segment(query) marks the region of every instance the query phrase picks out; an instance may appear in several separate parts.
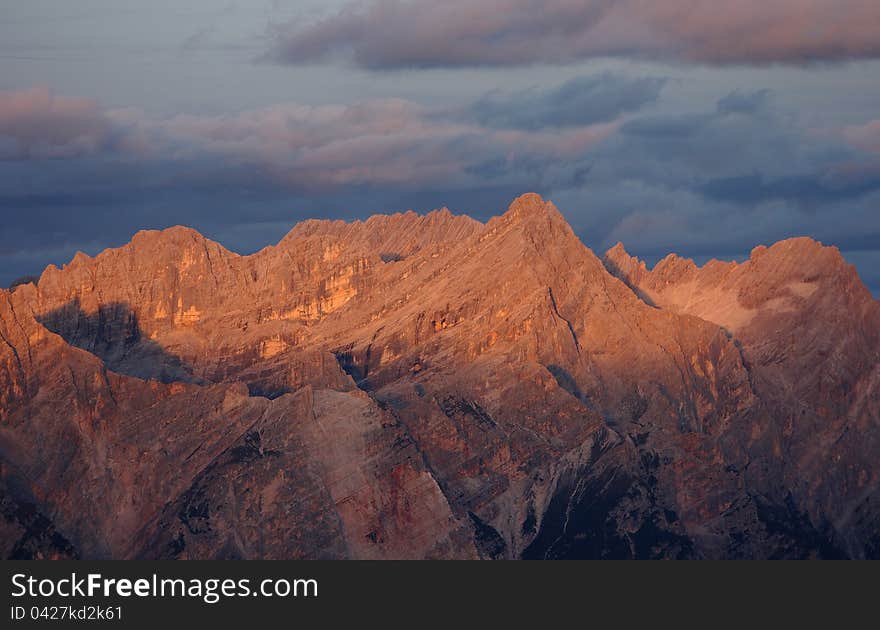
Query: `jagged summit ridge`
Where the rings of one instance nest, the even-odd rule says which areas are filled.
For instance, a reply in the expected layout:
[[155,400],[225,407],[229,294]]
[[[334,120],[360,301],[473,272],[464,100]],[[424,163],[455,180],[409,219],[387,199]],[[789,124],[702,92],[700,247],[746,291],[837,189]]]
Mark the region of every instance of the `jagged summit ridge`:
[[[243,258],[257,257],[308,237],[322,237],[362,245],[363,253],[376,253],[392,261],[427,245],[449,245],[455,242],[497,231],[499,223],[529,230],[544,237],[574,234],[570,226],[556,206],[536,193],[525,193],[513,201],[505,212],[484,224],[465,215],[455,215],[446,207],[421,215],[411,210],[401,213],[371,215],[368,219],[348,222],[342,220],[308,219],[297,223],[277,244]],[[128,244],[101,252],[100,256],[119,251],[136,252],[142,249],[146,256],[155,255],[155,248],[209,247],[223,257],[239,257],[236,253],[209,239],[193,228],[179,225],[160,230],[143,230],[136,233]],[[787,252],[787,260],[813,267],[824,262],[835,264],[845,262],[836,247],[826,246],[808,237],[795,237],[778,242],[770,247],[759,245],[753,249],[748,262],[755,262],[767,251],[774,253]],[[603,260],[607,265],[639,275],[666,269],[700,269],[693,261],[671,252],[649,271],[645,262],[628,253],[623,243],[619,242],[604,254]],[[87,265],[94,258],[78,251],[67,266]],[[713,259],[703,266],[737,266],[736,261],[726,262]],[[49,265],[46,270],[56,271],[57,267]]]
[[[845,262],[838,248],[832,245],[825,245],[819,241],[807,236],[799,236],[781,240],[768,247],[767,245],[757,245],[751,250],[749,258],[743,263],[713,259],[705,263],[702,267],[708,266],[725,265],[733,267],[751,262],[755,262],[769,252],[781,256],[784,252],[787,258],[808,265],[814,261],[826,262],[834,264]],[[681,261],[695,268],[701,268],[691,259],[682,257],[672,251],[658,262],[653,269],[648,270],[645,261],[631,255],[622,242],[618,242],[606,251],[604,259],[621,267],[644,267],[646,271],[652,271],[664,266],[674,264]]]

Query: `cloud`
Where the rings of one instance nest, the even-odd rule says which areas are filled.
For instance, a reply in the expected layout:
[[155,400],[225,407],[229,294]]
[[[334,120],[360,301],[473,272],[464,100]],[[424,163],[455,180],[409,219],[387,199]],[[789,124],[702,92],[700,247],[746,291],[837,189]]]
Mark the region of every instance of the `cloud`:
[[65,158],[94,153],[106,147],[111,141],[111,124],[95,102],[85,99],[56,96],[48,88],[35,88],[16,92],[0,92],[0,159]]
[[469,0],[362,0],[318,20],[297,20],[273,29],[275,46],[269,56],[284,63],[307,63],[335,57],[348,58],[360,67],[375,69],[524,65],[538,63],[567,63],[596,57],[619,56],[717,64],[807,63],[880,57],[880,5],[874,0],[742,0],[724,3],[711,0],[489,0],[476,3]]
[[482,124],[491,127],[529,129],[538,129],[552,127],[573,127],[613,121],[624,114],[634,112],[658,100],[667,79],[651,77],[633,79],[610,74],[574,78],[555,89],[543,90],[532,89],[513,93],[493,92],[473,104],[470,109],[475,119]]
[[762,89],[752,92],[735,90],[718,101],[717,107],[717,111],[723,114],[736,113],[750,115],[756,115],[767,110],[770,104],[771,91],[768,89]]
[[[514,177],[518,169],[528,169],[526,181],[534,183],[562,159],[572,159],[614,132],[616,114],[635,106],[633,101],[651,96],[634,92],[656,92],[654,80],[646,79],[632,83],[608,74],[601,77],[580,79],[548,91],[531,90],[527,95],[508,95],[502,105],[509,110],[536,108],[536,117],[552,117],[554,102],[573,92],[581,92],[574,107],[589,107],[593,100],[598,113],[560,121],[565,128],[495,128],[471,113],[485,107],[486,100],[464,112],[435,109],[402,99],[381,99],[346,105],[309,106],[289,103],[224,115],[181,115],[157,117],[136,109],[102,109],[92,101],[58,96],[44,89],[10,93],[0,100],[0,134],[10,140],[4,157],[8,160],[30,160],[50,158],[87,158],[184,165],[174,179],[191,180],[204,170],[255,172],[279,186],[294,190],[322,191],[357,186],[389,186],[412,189],[435,185],[462,186],[474,181],[483,164],[501,165],[505,176]],[[568,106],[560,103],[555,106],[560,113]]]
[[875,153],[880,153],[880,119],[876,119],[868,122],[862,125],[847,126],[843,131],[844,138],[855,147],[867,151]]
[[585,126],[565,132],[537,130],[531,131],[489,129],[473,121],[452,119],[413,102],[395,99],[373,101],[344,106],[316,106],[280,105],[230,116],[178,116],[168,119],[142,118],[128,122],[144,140],[146,153],[176,160],[191,160],[205,156],[261,169],[280,183],[296,189],[318,190],[348,186],[384,186],[423,187],[442,181],[447,185],[469,178],[472,165],[490,160],[503,160],[513,165],[523,153],[546,163],[582,152],[611,132],[610,125]]
[[787,175],[775,178],[768,178],[759,174],[755,174],[714,179],[707,182],[700,188],[700,192],[707,198],[744,205],[753,205],[771,201],[782,200],[794,203],[801,207],[814,209],[828,206],[830,202],[859,198],[866,194],[880,189],[880,171],[873,173],[862,173],[857,176],[843,176],[840,170]]
[[880,159],[862,154],[852,141],[852,134],[864,139],[870,136],[866,132],[837,135],[817,132],[802,125],[797,118],[776,108],[771,90],[762,89],[754,91],[733,91],[718,100],[714,111],[672,115],[642,116],[623,124],[617,137],[596,155],[600,163],[593,174],[613,179],[630,178],[669,188],[689,190],[709,202],[722,202],[741,207],[755,207],[771,202],[783,202],[797,209],[810,211],[828,207],[837,202],[857,200],[880,189]]

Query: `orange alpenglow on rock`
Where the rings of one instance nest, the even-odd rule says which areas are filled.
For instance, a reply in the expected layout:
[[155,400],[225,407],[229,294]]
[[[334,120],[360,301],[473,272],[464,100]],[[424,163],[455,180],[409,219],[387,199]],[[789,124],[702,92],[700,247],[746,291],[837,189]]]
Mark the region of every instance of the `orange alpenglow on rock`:
[[875,557],[880,553],[880,308],[837,250],[803,238],[755,249],[747,262],[703,265],[671,255],[651,269],[617,244],[601,260],[583,245],[553,204],[528,193],[487,224],[443,211],[375,216],[355,223],[310,220],[300,224],[276,245],[243,257],[185,227],[139,233],[123,247],[76,259],[0,295],[0,435],[4,557],[163,558],[660,558]]

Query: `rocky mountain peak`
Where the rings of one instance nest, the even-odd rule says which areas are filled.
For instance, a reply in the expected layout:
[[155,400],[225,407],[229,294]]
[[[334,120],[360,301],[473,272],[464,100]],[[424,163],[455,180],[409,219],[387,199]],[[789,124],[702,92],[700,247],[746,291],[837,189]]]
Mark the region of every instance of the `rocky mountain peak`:
[[201,243],[208,240],[206,237],[196,230],[187,226],[177,225],[160,230],[142,230],[135,233],[131,240],[131,244],[138,247],[149,247],[175,245],[183,245],[191,243]]
[[648,273],[646,263],[638,258],[630,255],[622,242],[618,243],[606,251],[603,257],[603,263],[611,274],[626,282],[639,278]]
[[829,246],[809,237],[795,237],[779,241],[769,246],[759,246],[754,248],[747,263],[756,266],[773,267],[777,275],[796,274],[800,271],[807,275],[826,275],[845,272],[850,267],[841,254],[837,247]]
[[547,220],[556,222],[560,221],[565,222],[564,218],[556,206],[550,201],[546,201],[537,193],[530,192],[519,196],[510,204],[507,211],[500,217],[508,223],[519,222],[525,222],[539,220]]
[[[535,193],[527,193],[513,200],[506,212],[493,218],[486,224],[480,243],[488,243],[490,238],[500,238],[506,243],[504,247],[509,250],[507,256],[520,254],[527,257],[543,257],[560,260],[570,255],[579,256],[585,252],[592,256],[592,252],[586,248],[556,206]],[[517,242],[507,243],[507,239],[513,239]]]
[[632,258],[626,249],[622,242],[618,241],[617,243],[606,251],[606,256],[613,259],[617,260],[621,260],[628,259]]

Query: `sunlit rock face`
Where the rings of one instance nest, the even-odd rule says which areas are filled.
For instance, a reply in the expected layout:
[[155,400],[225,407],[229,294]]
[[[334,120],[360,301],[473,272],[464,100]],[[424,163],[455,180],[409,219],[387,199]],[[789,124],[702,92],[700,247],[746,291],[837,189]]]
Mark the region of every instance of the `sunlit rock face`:
[[756,249],[744,264],[713,262],[701,267],[672,255],[650,270],[618,245],[601,260],[582,244],[553,205],[530,193],[486,224],[445,211],[375,216],[363,222],[306,221],[278,244],[242,257],[186,228],[138,233],[128,245],[45,270],[38,282],[0,293],[0,451],[4,554],[10,557],[219,558],[659,558],[877,557],[880,551],[880,307],[836,250],[802,238]]

